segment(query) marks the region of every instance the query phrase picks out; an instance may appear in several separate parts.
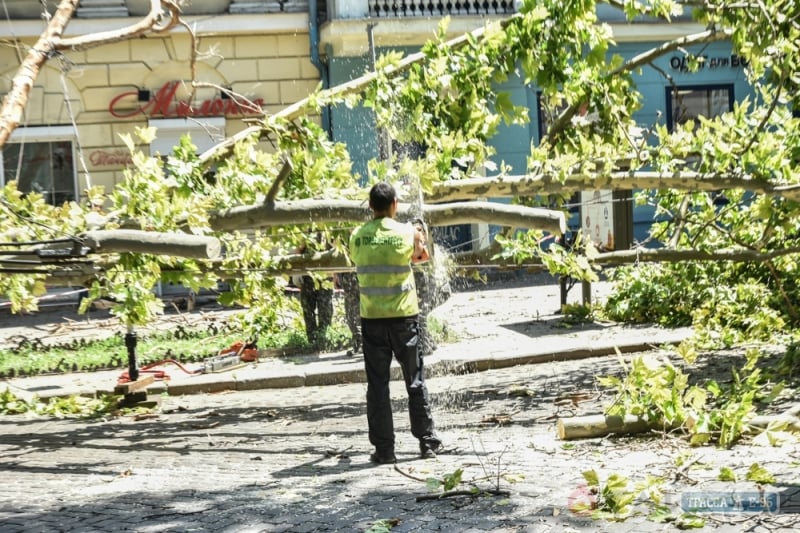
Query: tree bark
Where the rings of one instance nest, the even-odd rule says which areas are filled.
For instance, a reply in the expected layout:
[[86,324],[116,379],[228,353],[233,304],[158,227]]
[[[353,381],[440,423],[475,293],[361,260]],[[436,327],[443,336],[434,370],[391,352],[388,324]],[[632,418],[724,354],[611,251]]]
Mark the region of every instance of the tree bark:
[[[636,416],[628,415],[624,417],[603,415],[588,415],[579,417],[559,418],[557,422],[557,434],[559,439],[566,440],[602,437],[611,434],[633,434],[646,432],[667,430],[675,428],[661,424],[645,421]],[[796,405],[779,414],[756,416],[749,421],[745,430],[746,433],[756,433],[771,426],[789,431],[800,431],[800,405]]]
[[126,252],[174,256],[201,259],[214,259],[220,256],[221,250],[221,244],[219,240],[213,237],[193,235],[181,233],[163,233],[121,229],[119,230],[104,230],[87,232],[82,237],[84,244],[94,252],[102,254]]
[[712,191],[724,189],[740,189],[800,201],[800,187],[790,187],[775,185],[765,181],[747,177],[730,176],[722,174],[702,174],[694,172],[678,172],[670,174],[646,171],[639,172],[613,172],[606,174],[579,173],[571,175],[562,183],[553,176],[537,174],[454,180],[434,184],[432,193],[425,196],[425,201],[431,203],[439,203],[480,198],[493,198],[527,196],[605,189],[616,190],[651,189],[677,189],[691,191]]
[[80,0],[62,0],[44,32],[29,50],[12,80],[10,89],[3,100],[2,109],[0,113],[0,148],[5,145],[11,134],[20,123],[32,88],[41,68],[56,49],[55,43],[60,39],[65,28],[78,6]]
[[[73,38],[64,38],[63,34],[78,6],[80,0],[61,0],[46,29],[26,55],[12,80],[10,89],[4,98],[0,112],[0,149],[6,144],[12,133],[20,124],[33,85],[42,67],[56,52],[64,50],[79,50],[132,38],[151,31],[167,31],[175,25],[179,11],[178,6],[169,0],[151,0],[151,12],[136,24],[121,29]],[[161,26],[157,26],[163,19],[161,3],[171,11],[171,19]]]
[[[298,200],[252,206],[242,206],[220,211],[212,215],[210,223],[214,231],[226,231],[263,228],[273,226],[344,221],[361,222],[366,221],[370,216],[368,208],[363,202],[344,200]],[[485,222],[502,226],[531,229],[538,229],[560,235],[566,231],[566,221],[563,213],[558,211],[492,202],[479,202],[475,201],[436,206],[424,205],[422,215],[429,226],[440,226],[476,222]],[[413,215],[415,207],[410,204],[400,204],[397,216],[401,219]]]
[[557,422],[557,434],[559,439],[566,440],[585,438],[601,437],[611,434],[632,434],[665,429],[662,424],[648,422],[632,415],[628,415],[624,417],[605,415],[589,415],[580,417],[564,418],[559,418]]

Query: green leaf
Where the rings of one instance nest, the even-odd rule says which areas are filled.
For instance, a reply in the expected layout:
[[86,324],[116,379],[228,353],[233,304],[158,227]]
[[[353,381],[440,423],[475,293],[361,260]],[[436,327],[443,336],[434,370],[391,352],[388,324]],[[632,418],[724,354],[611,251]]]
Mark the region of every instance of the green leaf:
[[675,521],[676,517],[668,506],[662,505],[656,505],[653,509],[648,516],[648,520],[658,523],[665,523]]
[[731,468],[727,467],[721,467],[717,478],[721,481],[726,481],[735,482],[737,481],[737,477],[735,473]]
[[582,472],[582,475],[590,487],[599,487],[600,484],[598,475],[596,471],[592,469]]
[[675,523],[676,527],[681,530],[688,529],[692,529],[701,528],[705,526],[705,519],[697,515],[688,513],[684,513],[679,517]]
[[757,463],[753,463],[750,467],[745,477],[747,480],[762,484],[774,484],[776,480],[774,476],[766,469]]
[[462,479],[463,469],[460,468],[445,476],[443,481],[443,488],[445,492],[451,490],[460,484]]
[[439,490],[442,486],[443,485],[442,481],[436,478],[430,477],[425,480],[426,484],[426,485],[429,489],[434,491]]

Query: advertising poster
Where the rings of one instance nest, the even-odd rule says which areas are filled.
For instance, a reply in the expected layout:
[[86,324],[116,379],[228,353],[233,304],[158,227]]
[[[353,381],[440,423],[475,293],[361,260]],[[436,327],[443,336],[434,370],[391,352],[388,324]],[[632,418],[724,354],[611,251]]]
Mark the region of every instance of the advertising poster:
[[595,191],[581,192],[581,210],[582,228],[584,235],[592,240],[599,250],[614,250],[613,221],[613,203],[611,190],[599,190]]

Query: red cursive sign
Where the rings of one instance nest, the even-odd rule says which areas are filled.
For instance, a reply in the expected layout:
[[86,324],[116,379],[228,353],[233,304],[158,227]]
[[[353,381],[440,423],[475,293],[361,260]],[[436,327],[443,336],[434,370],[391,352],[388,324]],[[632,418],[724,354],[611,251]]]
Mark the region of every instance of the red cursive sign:
[[232,98],[228,99],[218,98],[203,100],[193,107],[189,102],[180,100],[176,98],[177,91],[182,83],[178,81],[166,82],[149,100],[133,110],[119,109],[120,103],[130,97],[136,98],[139,91],[131,91],[122,93],[113,98],[109,104],[109,111],[115,118],[129,118],[141,113],[149,117],[162,116],[166,118],[177,117],[199,117],[233,115],[242,115],[259,113],[264,102],[261,98],[253,100],[252,103],[243,103]]
[[128,166],[132,164],[132,157],[130,153],[124,150],[118,149],[113,151],[99,150],[92,151],[89,155],[89,161],[94,166]]

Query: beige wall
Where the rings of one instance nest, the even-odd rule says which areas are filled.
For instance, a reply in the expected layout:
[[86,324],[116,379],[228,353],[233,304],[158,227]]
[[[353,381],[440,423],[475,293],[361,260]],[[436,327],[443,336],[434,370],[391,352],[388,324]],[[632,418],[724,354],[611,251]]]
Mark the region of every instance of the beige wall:
[[[150,90],[153,97],[165,83],[191,81],[191,42],[187,33],[174,32],[164,36],[151,36],[65,54],[71,65],[62,79],[59,61],[51,60],[36,81],[31,93],[25,122],[29,126],[68,125],[72,123],[69,106],[65,103],[65,88],[78,128],[78,139],[90,176],[89,181],[78,163],[79,189],[82,196],[88,183],[105,186],[108,192],[121,179],[125,147],[118,137],[120,133],[133,131],[136,126],[146,126],[149,118],[178,118],[134,113],[143,104],[134,96],[122,98],[114,109],[135,114],[128,118],[114,117],[109,110],[109,104],[116,96],[142,88]],[[296,30],[286,34],[221,34],[198,36],[199,57],[194,69],[196,81],[215,86],[196,88],[196,101],[215,100],[221,95],[217,87],[229,88],[253,101],[262,99],[265,112],[274,112],[307,96],[319,84],[319,74],[310,61],[308,33]],[[0,91],[7,93],[19,62],[16,51],[10,47],[0,47]],[[229,112],[226,116],[226,135],[230,136],[244,127],[241,115]],[[187,84],[179,84],[174,98],[182,100],[188,99],[191,89]],[[32,39],[23,43],[23,47],[34,44]]]

